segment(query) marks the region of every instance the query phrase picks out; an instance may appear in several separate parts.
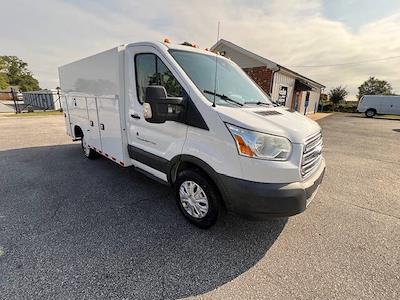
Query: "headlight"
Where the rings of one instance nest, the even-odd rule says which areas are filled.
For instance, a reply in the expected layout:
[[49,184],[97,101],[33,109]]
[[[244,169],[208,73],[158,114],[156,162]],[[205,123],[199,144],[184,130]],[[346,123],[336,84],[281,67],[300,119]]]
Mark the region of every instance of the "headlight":
[[236,143],[239,154],[244,156],[270,160],[287,160],[290,155],[292,146],[290,141],[286,138],[267,134],[249,130],[243,129],[230,124],[226,124]]

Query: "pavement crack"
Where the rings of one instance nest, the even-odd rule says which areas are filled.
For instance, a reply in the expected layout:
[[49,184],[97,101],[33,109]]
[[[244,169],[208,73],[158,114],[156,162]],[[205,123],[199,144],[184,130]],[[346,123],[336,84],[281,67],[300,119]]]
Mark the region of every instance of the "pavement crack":
[[328,197],[330,198],[348,205],[352,206],[365,210],[385,216],[393,218],[397,220],[397,221],[400,220],[400,217],[386,213],[370,208],[369,208],[359,205],[352,203],[347,202],[343,200],[330,196]]
[[[161,283],[161,289],[162,287],[161,294],[161,298],[164,300],[165,298],[165,279],[166,273],[165,270],[162,274]],[[166,263],[165,258],[165,256],[163,252],[162,259],[162,263],[165,268]],[[164,248],[163,249],[164,251]]]
[[133,201],[133,204],[137,204],[151,200],[151,198],[147,197],[140,199],[135,201],[134,203]]
[[372,212],[382,215],[394,218],[398,220],[400,220],[400,217],[382,212],[369,208],[361,206],[356,204],[349,203],[345,202],[349,205],[357,207],[361,209],[362,209]]
[[[157,195],[153,197],[145,197],[141,199],[134,201],[133,204],[137,204],[148,201],[153,200],[151,199],[162,197],[162,195]],[[171,192],[169,192],[163,197],[167,198],[171,196]]]
[[400,165],[400,162],[394,161],[389,161],[381,159],[375,158],[368,158],[366,159],[374,160],[374,161],[386,163],[391,164]]

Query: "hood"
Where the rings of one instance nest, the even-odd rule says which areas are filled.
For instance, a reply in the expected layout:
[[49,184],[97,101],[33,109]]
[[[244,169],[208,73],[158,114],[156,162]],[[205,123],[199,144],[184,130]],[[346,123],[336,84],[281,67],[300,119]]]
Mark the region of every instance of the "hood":
[[220,117],[224,122],[247,129],[285,137],[289,139],[293,143],[304,143],[305,139],[321,130],[320,126],[316,122],[301,114],[291,111],[285,107],[267,107],[263,106],[247,107],[235,107],[221,106],[222,105],[215,107]]

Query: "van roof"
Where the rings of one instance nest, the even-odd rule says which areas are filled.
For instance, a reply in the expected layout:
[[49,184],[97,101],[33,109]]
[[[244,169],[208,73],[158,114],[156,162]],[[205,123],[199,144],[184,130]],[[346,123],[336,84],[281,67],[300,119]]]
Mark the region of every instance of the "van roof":
[[363,95],[362,98],[367,97],[372,97],[376,98],[383,97],[400,97],[400,95]]
[[141,42],[136,42],[125,45],[127,47],[131,46],[146,45],[151,45],[162,48],[167,49],[179,50],[186,51],[195,52],[215,56],[216,54],[212,52],[207,50],[180,44],[171,43],[167,43],[158,41],[145,41]]
[[[116,49],[125,49],[130,46],[140,46],[138,45],[147,46],[154,46],[161,49],[164,48],[164,50],[168,50],[169,49],[187,51],[194,52],[208,55],[212,56],[216,56],[216,54],[210,51],[205,50],[198,48],[193,47],[184,45],[169,43],[162,42],[158,41],[143,41],[139,42],[135,42],[127,44],[123,44],[116,47],[99,52],[93,54],[85,57],[82,57],[72,62],[65,64],[59,67],[61,68],[68,65],[88,58],[93,57],[101,53]],[[222,57],[224,56],[220,56],[218,57]]]

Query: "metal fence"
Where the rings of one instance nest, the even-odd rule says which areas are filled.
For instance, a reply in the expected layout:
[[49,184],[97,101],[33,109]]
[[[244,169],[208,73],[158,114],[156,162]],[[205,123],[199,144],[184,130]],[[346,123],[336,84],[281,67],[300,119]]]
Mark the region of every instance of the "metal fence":
[[36,109],[53,110],[60,110],[61,108],[60,98],[59,95],[56,90],[45,90],[41,91],[25,92],[23,94],[24,101],[25,106],[31,106]]

